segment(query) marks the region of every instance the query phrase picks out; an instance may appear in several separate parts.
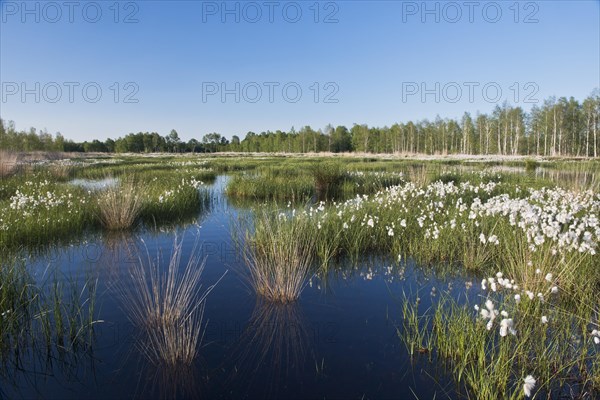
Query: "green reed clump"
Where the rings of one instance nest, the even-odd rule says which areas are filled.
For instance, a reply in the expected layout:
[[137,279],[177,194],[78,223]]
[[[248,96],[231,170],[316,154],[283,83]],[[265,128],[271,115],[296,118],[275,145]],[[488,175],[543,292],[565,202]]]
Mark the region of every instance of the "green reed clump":
[[314,164],[311,168],[311,172],[314,179],[315,191],[318,199],[323,199],[323,200],[335,197],[340,191],[340,186],[346,178],[347,174],[341,163],[335,162],[321,162]]
[[149,173],[137,174],[136,179],[144,188],[143,195],[144,205],[140,213],[140,219],[144,222],[151,225],[166,222],[178,222],[192,218],[200,212],[209,208],[211,196],[207,186],[207,182],[213,182],[215,177],[214,172],[185,167],[184,169],[178,170],[174,169]]
[[16,345],[20,337],[26,335],[31,328],[32,317],[35,312],[35,302],[37,293],[33,284],[31,278],[21,263],[16,261],[10,264],[4,260],[0,267],[0,357],[3,352],[11,348],[11,345]]
[[459,173],[455,172],[445,172],[440,174],[433,177],[432,182],[439,181],[443,183],[446,183],[453,182],[458,185],[462,180],[462,176]]
[[257,174],[238,174],[233,176],[228,183],[226,190],[227,195],[233,198],[260,201],[289,201],[303,203],[311,199],[314,194],[314,185],[310,176],[303,174],[294,176],[289,174],[277,173],[269,171],[262,171]]
[[537,161],[533,159],[529,159],[529,158],[525,160],[525,168],[526,172],[534,172],[540,165],[541,164]]
[[139,218],[143,206],[143,202],[141,194],[141,188],[131,178],[122,180],[118,186],[112,187],[105,190],[99,194],[97,199],[98,213],[98,217],[101,223],[106,229],[113,230],[124,230],[132,228]]
[[294,301],[298,299],[304,287],[309,276],[314,259],[318,242],[312,220],[304,216],[299,216],[271,213],[267,211],[257,211],[254,216],[252,229],[246,227],[243,255],[247,268],[250,284],[258,294],[270,301],[285,303]]
[[405,344],[412,359],[419,354],[429,354],[431,346],[431,317],[427,315],[420,316],[418,312],[418,308],[420,301],[418,297],[414,304],[410,304],[408,299],[405,294],[402,309],[402,330],[398,329],[397,332],[399,336]]

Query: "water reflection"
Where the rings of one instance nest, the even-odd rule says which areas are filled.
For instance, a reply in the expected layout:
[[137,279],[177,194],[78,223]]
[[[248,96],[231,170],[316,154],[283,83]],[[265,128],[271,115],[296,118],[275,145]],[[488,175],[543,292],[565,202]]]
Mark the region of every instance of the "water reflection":
[[589,189],[597,191],[600,185],[600,180],[599,182],[597,167],[584,166],[580,167],[576,167],[574,166],[567,169],[561,169],[539,168],[535,171],[535,177],[547,179],[557,183],[560,186],[565,188],[579,191],[580,190],[587,190]]
[[135,397],[140,399],[149,398],[172,399],[197,399],[205,397],[207,383],[207,379],[200,366],[196,364],[190,365],[182,365],[172,366],[150,364],[144,354],[138,353],[139,379]]
[[72,179],[69,183],[73,185],[82,187],[83,189],[90,190],[102,190],[110,188],[116,186],[118,183],[118,178],[107,178],[99,180],[85,179]]
[[295,303],[287,304],[272,303],[258,298],[256,304],[246,328],[233,348],[230,361],[234,366],[232,374],[229,380],[232,386],[238,386],[242,382],[246,385],[242,390],[248,393],[261,394],[261,397],[277,397],[282,385],[299,380],[304,373],[308,353],[311,346],[311,340],[308,333],[306,319],[299,304]]

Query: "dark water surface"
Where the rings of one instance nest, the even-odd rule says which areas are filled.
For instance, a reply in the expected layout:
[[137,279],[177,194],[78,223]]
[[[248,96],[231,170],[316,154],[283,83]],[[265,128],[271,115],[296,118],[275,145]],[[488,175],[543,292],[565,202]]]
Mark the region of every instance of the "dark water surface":
[[[147,229],[131,235],[89,236],[79,245],[54,249],[52,254],[34,259],[29,266],[39,281],[55,279],[82,284],[89,278],[98,279],[97,318],[102,321],[95,326],[95,337],[91,351],[73,352],[47,358],[44,351],[24,353],[18,369],[4,372],[0,379],[1,395],[10,398],[189,398],[414,398],[447,398],[454,388],[447,378],[438,376],[426,358],[411,361],[406,348],[397,333],[402,323],[401,309],[403,294],[421,297],[421,313],[431,306],[431,288],[464,292],[466,277],[436,277],[434,272],[417,267],[410,261],[399,263],[394,260],[367,260],[353,266],[339,266],[324,279],[313,278],[296,304],[273,305],[256,298],[240,275],[243,266],[230,236],[231,221],[240,210],[229,205],[221,192],[227,177],[219,177],[214,188],[214,208],[192,224],[174,229]],[[204,317],[206,328],[201,354],[192,368],[181,371],[158,368],[149,363],[136,346],[138,334],[123,310],[122,299],[115,287],[127,281],[129,267],[140,255],[131,249],[142,248],[142,257],[155,257],[162,251],[162,266],[167,265],[175,236],[183,240],[185,262],[194,248],[207,260],[202,279],[203,287],[207,287],[222,279],[208,297]]]

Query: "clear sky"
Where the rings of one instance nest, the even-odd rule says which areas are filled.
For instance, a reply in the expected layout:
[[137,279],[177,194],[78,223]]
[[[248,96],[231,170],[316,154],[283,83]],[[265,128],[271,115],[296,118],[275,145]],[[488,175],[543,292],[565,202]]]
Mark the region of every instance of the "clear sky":
[[360,123],[382,126],[404,121],[440,117],[460,117],[464,111],[487,112],[504,99],[527,109],[549,96],[572,96],[581,100],[600,84],[600,1],[460,1],[454,2],[416,1],[259,1],[255,2],[157,1],[1,1],[0,29],[0,117],[15,121],[18,129],[45,128],[77,141],[123,136],[129,132],[156,131],[164,135],[174,128],[183,140],[213,132],[244,137],[246,132],[295,128]]

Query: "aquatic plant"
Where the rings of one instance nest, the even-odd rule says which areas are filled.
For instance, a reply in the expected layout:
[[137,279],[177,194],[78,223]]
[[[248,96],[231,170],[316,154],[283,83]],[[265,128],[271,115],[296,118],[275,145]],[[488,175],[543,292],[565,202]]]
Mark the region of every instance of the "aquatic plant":
[[165,271],[161,270],[160,257],[153,260],[147,250],[147,259],[143,260],[141,255],[130,271],[131,281],[116,286],[123,298],[124,307],[133,323],[144,331],[146,336],[141,345],[141,349],[152,363],[175,366],[191,364],[197,355],[204,331],[203,316],[206,299],[216,284],[209,287],[206,291],[202,292],[201,278],[205,263],[197,259],[195,247],[185,266],[181,261],[184,243],[176,238],[169,261]]
[[340,189],[340,185],[341,185],[346,176],[346,172],[343,168],[341,163],[335,162],[321,162],[313,165],[311,170],[314,180],[316,194],[319,199],[326,199],[330,197],[335,196]]
[[[405,297],[403,305],[403,329],[398,331],[412,357],[418,355],[413,349],[425,347],[431,361],[441,362],[456,379],[458,384],[464,386],[468,393],[479,398],[517,398],[534,395],[534,387],[545,396],[563,395],[594,396],[600,387],[594,377],[596,373],[598,352],[597,330],[588,328],[598,326],[596,310],[593,304],[594,296],[581,290],[568,297],[559,285],[560,279],[550,273],[545,274],[538,269],[536,282],[522,283],[506,276],[501,271],[481,281],[481,302],[471,308],[468,301],[456,301],[447,292],[424,314],[418,314],[418,302]],[[525,385],[519,383],[526,372]]]
[[254,213],[252,231],[246,227],[245,242],[243,254],[249,276],[250,284],[258,294],[271,301],[284,303],[297,300],[306,284],[315,255],[317,238],[313,233],[312,221],[304,215],[291,215],[272,213],[264,210]]
[[[92,347],[94,325],[100,322],[96,317],[96,292],[97,282],[93,279],[87,278],[83,287],[79,287],[74,280],[64,277],[60,282],[57,278],[46,286],[37,284],[27,269],[23,260],[16,256],[9,256],[0,263],[0,360],[18,363],[20,355],[28,351],[37,352],[40,348],[44,349],[46,358],[54,351],[69,352]],[[62,292],[65,287],[70,290]]]
[[132,179],[123,179],[121,184],[115,187],[111,187],[98,194],[97,202],[98,208],[98,217],[102,225],[106,228],[112,230],[123,230],[131,228],[137,220],[143,207],[143,203],[140,193],[140,187],[136,185]]
[[32,246],[60,240],[81,233],[85,228],[93,225],[92,203],[87,192],[82,189],[50,181],[36,173],[24,179],[21,175],[7,179],[6,185],[2,185],[6,198],[0,200],[0,206],[4,210],[0,217],[0,247]]

